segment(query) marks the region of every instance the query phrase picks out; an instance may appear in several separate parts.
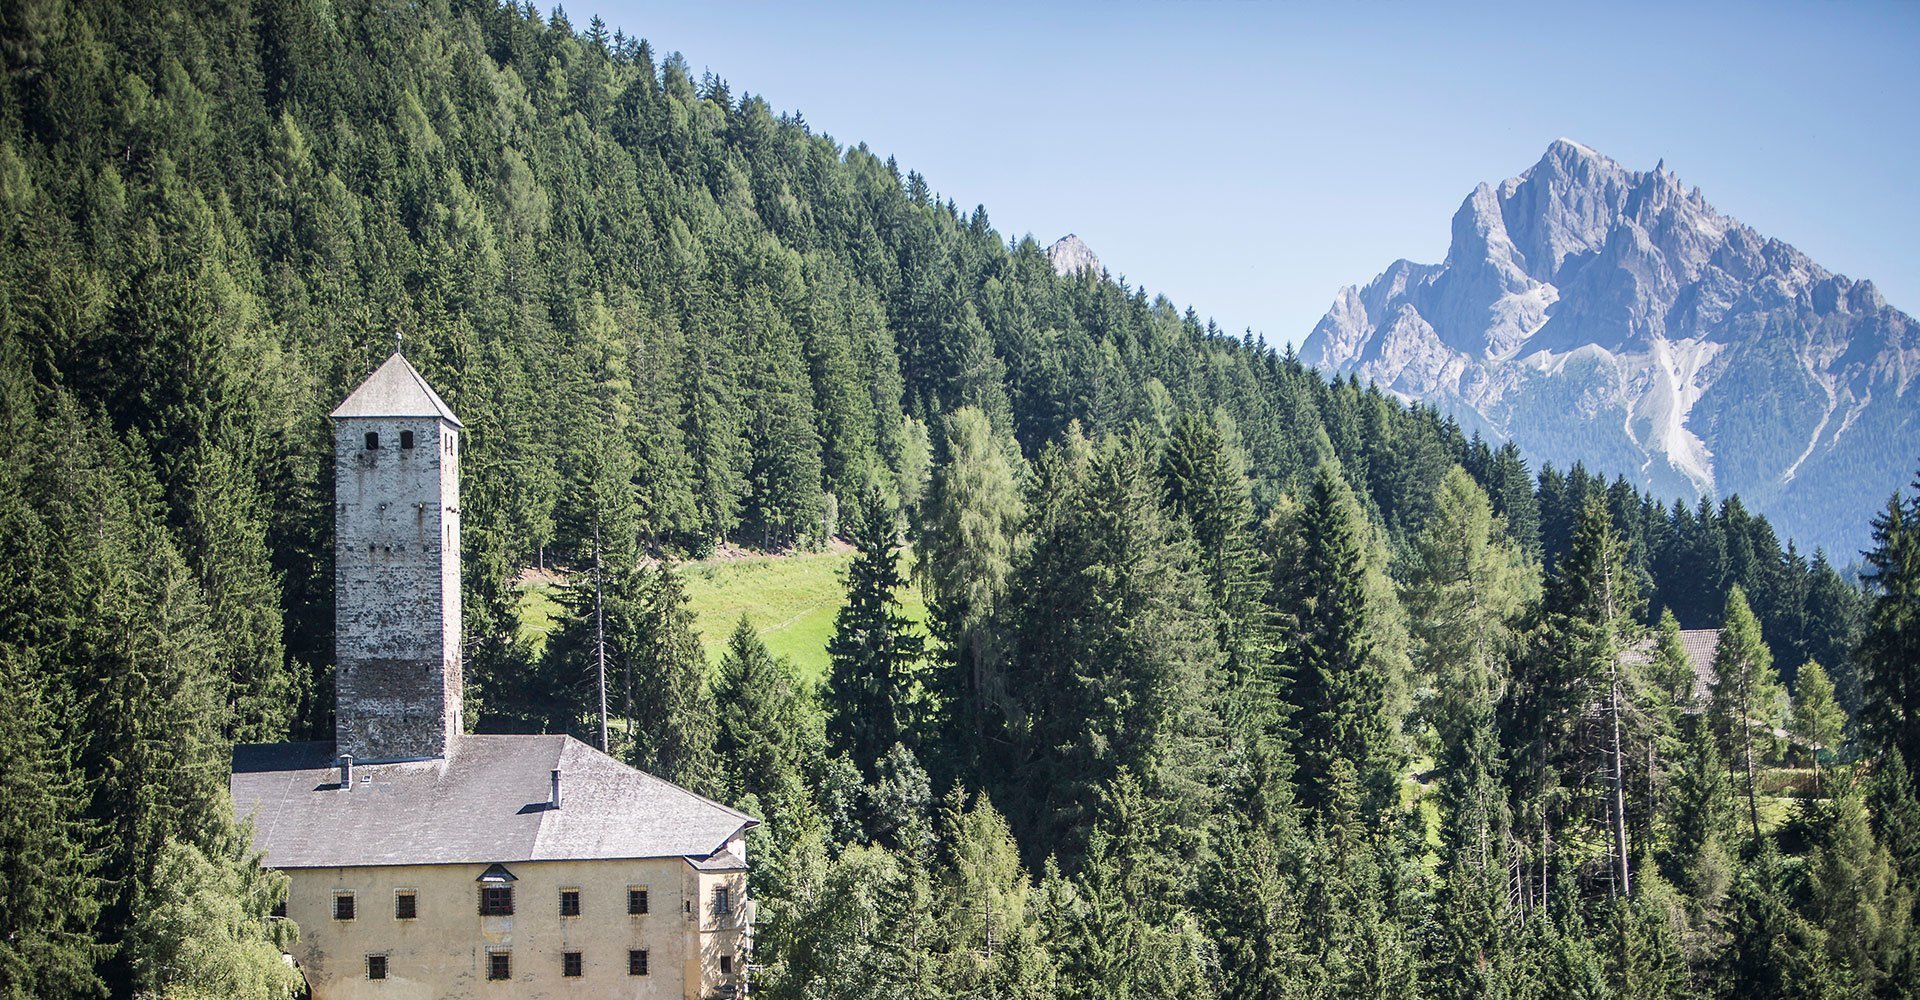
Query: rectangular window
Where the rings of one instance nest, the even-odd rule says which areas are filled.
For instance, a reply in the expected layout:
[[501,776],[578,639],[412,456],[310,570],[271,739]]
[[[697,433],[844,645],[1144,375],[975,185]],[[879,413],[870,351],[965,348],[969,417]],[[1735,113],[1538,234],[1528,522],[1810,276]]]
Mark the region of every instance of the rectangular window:
[[513,914],[513,891],[511,886],[487,886],[481,888],[479,912],[482,915],[509,915]]
[[629,887],[627,891],[627,912],[631,915],[643,915],[649,913],[649,893],[646,887]]
[[732,911],[730,886],[720,885],[714,888],[714,911],[716,915],[721,916],[730,915]]
[[368,955],[366,959],[367,975],[368,980],[384,980],[387,976],[387,955]]
[[581,977],[583,973],[582,953],[575,951],[563,953],[563,976],[573,978]]
[[489,952],[488,959],[488,970],[487,979],[494,981],[510,980],[511,976],[511,957],[510,952],[504,951]]
[[416,892],[408,891],[396,892],[395,901],[395,918],[402,920],[411,920],[418,917]]
[[578,889],[561,889],[560,894],[560,914],[564,917],[575,917],[580,915],[580,893]]
[[720,971],[722,975],[731,975],[733,972],[733,955],[721,955],[719,958]]
[[377,450],[379,447],[379,436],[378,432],[369,431],[364,434],[365,447],[369,450]]
[[415,444],[415,436],[413,430],[402,430],[400,433],[400,448],[409,450],[414,448]]
[[270,916],[284,919],[287,915],[287,900],[283,897],[273,905]]
[[645,976],[649,974],[648,967],[648,952],[644,950],[629,950],[629,976]]
[[347,921],[355,919],[355,902],[353,893],[336,893],[333,898],[333,916],[335,920]]

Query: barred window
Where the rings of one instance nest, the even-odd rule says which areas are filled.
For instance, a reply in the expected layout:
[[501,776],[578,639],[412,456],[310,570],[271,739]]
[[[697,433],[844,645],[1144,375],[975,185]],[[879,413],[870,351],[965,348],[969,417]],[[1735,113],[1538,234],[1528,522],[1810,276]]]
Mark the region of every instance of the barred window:
[[482,886],[480,893],[479,914],[484,915],[513,915],[513,890],[511,886]]
[[333,919],[345,921],[355,919],[355,901],[353,893],[336,893],[333,898]]
[[645,976],[649,974],[648,955],[647,950],[629,950],[629,976]]
[[507,980],[511,979],[511,956],[509,951],[495,951],[488,954],[488,980],[496,981]]
[[560,915],[568,917],[579,916],[581,912],[580,899],[580,891],[576,889],[561,889],[560,894]]
[[629,887],[627,891],[627,912],[631,915],[643,915],[649,913],[649,893],[646,887]]
[[417,918],[417,894],[411,891],[396,892],[395,901],[395,919],[408,920]]
[[579,977],[583,976],[583,968],[582,953],[575,951],[563,952],[563,977]]
[[387,978],[388,962],[386,955],[368,955],[366,959],[367,975],[368,980],[383,980]]

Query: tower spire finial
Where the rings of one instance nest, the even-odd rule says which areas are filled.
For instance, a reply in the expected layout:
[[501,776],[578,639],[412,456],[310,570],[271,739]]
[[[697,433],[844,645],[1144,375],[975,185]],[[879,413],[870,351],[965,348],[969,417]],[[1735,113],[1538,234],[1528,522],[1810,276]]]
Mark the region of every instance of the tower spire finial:
[[398,354],[402,353],[402,348],[403,334],[397,326],[394,331],[395,345],[395,353]]

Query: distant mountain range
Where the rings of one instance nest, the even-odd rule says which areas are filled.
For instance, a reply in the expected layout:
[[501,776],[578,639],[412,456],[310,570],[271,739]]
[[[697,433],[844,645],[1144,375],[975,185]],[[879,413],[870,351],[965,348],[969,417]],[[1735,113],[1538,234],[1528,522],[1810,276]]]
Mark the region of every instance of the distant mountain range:
[[1907,391],[1920,364],[1920,331],[1911,317],[1888,305],[1871,283],[1832,274],[1795,249],[1718,212],[1662,165],[1638,173],[1578,143],[1561,139],[1531,169],[1496,186],[1480,184],[1453,216],[1451,248],[1439,265],[1398,260],[1364,288],[1346,287],[1301,347],[1302,360],[1335,373],[1355,373],[1406,399],[1431,403],[1492,440],[1516,440],[1530,460],[1624,475],[1663,496],[1738,495],[1807,551],[1823,546],[1843,565],[1867,544],[1867,518],[1911,478],[1920,455],[1919,394]]

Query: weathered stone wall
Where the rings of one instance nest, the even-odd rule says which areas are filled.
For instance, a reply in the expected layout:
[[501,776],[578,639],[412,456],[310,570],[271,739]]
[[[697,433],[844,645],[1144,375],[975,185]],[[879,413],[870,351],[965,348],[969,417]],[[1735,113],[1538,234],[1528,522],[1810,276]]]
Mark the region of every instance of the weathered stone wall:
[[[348,418],[336,420],[336,738],[339,750],[363,761],[444,756],[460,732],[462,691],[457,428],[436,418]],[[413,433],[414,448],[401,448],[403,431]],[[377,449],[365,446],[368,433],[380,435]]]

